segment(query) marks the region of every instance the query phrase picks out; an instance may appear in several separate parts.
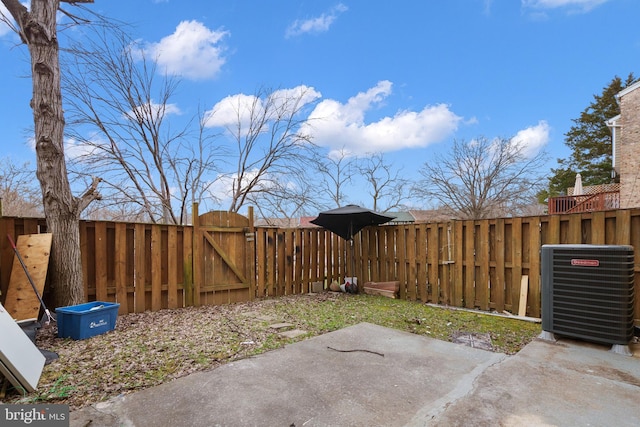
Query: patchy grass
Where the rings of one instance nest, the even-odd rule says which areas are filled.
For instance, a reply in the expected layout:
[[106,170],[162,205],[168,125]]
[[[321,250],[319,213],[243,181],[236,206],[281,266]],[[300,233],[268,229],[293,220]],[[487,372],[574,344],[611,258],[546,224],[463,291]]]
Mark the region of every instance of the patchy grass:
[[[60,358],[45,367],[36,392],[23,396],[10,387],[3,401],[7,403],[66,403],[75,409],[122,394],[154,386],[191,373],[214,368],[228,361],[255,355],[281,347],[292,342],[365,322],[448,341],[458,332],[490,334],[495,351],[514,354],[540,333],[540,325],[515,319],[427,306],[423,304],[374,296],[322,293],[313,295],[291,296],[239,304],[167,310],[119,316],[115,331],[80,341],[57,338],[57,328],[52,325],[41,329],[36,337],[39,348],[57,352]],[[279,322],[287,322],[309,333],[296,339],[286,339],[268,326]]]
[[310,304],[297,304],[295,300],[285,300],[271,308],[274,313],[301,329],[309,331],[316,335],[336,330],[363,322],[367,322],[451,342],[454,333],[458,332],[481,333],[490,333],[495,351],[514,354],[541,332],[540,325],[520,320],[488,315],[482,313],[456,310],[429,306],[413,302],[366,295],[361,295],[355,298],[341,298],[318,305]]

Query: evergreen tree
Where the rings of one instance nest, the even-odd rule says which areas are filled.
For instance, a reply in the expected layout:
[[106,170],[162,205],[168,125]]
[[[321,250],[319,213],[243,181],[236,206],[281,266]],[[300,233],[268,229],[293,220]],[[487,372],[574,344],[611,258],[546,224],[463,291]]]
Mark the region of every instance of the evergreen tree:
[[539,194],[539,200],[543,201],[548,197],[554,197],[565,193],[566,189],[574,185],[576,173],[581,173],[584,186],[612,183],[612,137],[610,129],[606,126],[606,121],[618,115],[620,111],[615,95],[638,80],[631,74],[624,80],[617,76],[604,88],[601,95],[594,95],[594,101],[580,114],[579,118],[571,120],[575,123],[565,135],[565,144],[572,149],[572,153],[568,159],[558,159],[558,168],[552,170],[552,175],[549,179],[548,189]]

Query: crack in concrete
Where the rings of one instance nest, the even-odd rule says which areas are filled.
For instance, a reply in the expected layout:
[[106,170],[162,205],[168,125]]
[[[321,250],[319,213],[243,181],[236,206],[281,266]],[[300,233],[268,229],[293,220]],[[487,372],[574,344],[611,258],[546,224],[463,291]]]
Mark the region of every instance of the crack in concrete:
[[467,374],[463,376],[453,389],[448,393],[435,401],[431,402],[415,414],[411,421],[404,426],[408,427],[427,426],[448,409],[452,405],[463,398],[474,392],[477,387],[478,380],[486,370],[503,362],[508,356],[504,354],[496,354],[496,357],[478,365],[471,371]]

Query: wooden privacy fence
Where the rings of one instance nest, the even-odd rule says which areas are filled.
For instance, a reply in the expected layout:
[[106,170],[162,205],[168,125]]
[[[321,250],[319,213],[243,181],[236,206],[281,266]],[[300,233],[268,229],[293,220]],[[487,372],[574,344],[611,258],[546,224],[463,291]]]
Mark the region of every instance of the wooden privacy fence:
[[[367,280],[399,280],[401,284],[401,297],[412,300],[487,310],[518,312],[522,277],[528,275],[527,315],[540,318],[541,302],[541,268],[540,249],[543,244],[625,244],[640,248],[640,210],[619,210],[578,214],[494,219],[385,227],[363,230],[356,242],[356,265],[361,268],[357,275]],[[640,296],[640,253],[635,254],[635,293]],[[635,317],[640,319],[640,297],[635,300]]]
[[[85,298],[89,301],[117,301],[120,305],[120,313],[126,313],[184,307],[186,301],[193,301],[193,271],[192,267],[193,227],[100,221],[80,221],[81,254],[83,267]],[[4,299],[9,282],[13,252],[6,238],[7,234],[18,235],[46,232],[46,223],[43,219],[2,217],[0,221],[0,287]],[[45,301],[47,297],[48,287],[45,287]]]
[[[486,310],[518,312],[522,279],[526,275],[528,280],[526,315],[540,318],[541,302],[540,248],[544,244],[629,244],[640,249],[640,210],[616,210],[581,214],[508,218],[372,227],[366,228],[356,235],[354,244],[355,274],[349,272],[351,250],[347,242],[321,229],[257,229],[257,296],[274,296],[307,292],[312,281],[324,281],[326,286],[330,281],[353,275],[357,277],[360,285],[367,281],[400,281],[400,298],[411,300]],[[636,253],[635,267],[635,293],[640,295],[640,253]],[[635,299],[635,318],[640,319],[640,297]]]
[[[194,208],[194,226],[177,226],[89,221],[80,222],[86,300],[118,301],[122,313],[205,304],[218,304],[309,292],[312,282],[322,281],[327,286],[333,280],[342,281],[345,276],[356,276],[360,285],[367,281],[400,281],[400,296],[404,299],[485,310],[518,312],[522,277],[528,275],[527,316],[539,317],[541,308],[540,249],[543,244],[629,244],[640,249],[640,209],[557,215],[369,227],[356,236],[353,248],[344,240],[320,228],[253,228],[253,219],[223,212],[209,213],[199,216]],[[29,234],[47,231],[43,219],[0,218],[0,290],[5,298],[13,255],[5,234]],[[640,320],[640,254],[636,253],[635,272],[635,318]],[[353,252],[355,272],[349,271]]]

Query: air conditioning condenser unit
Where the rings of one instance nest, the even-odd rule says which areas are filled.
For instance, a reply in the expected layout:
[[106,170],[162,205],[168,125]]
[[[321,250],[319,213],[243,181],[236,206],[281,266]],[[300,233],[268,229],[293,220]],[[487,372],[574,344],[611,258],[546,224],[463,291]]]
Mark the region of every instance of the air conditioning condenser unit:
[[[633,337],[634,329],[634,250],[632,246],[616,245],[566,244],[562,245],[543,245],[541,250],[542,272],[542,320],[543,338],[546,333],[557,334],[593,342],[617,346],[627,346]],[[626,354],[629,350],[621,350]]]

